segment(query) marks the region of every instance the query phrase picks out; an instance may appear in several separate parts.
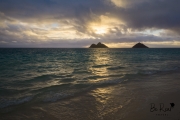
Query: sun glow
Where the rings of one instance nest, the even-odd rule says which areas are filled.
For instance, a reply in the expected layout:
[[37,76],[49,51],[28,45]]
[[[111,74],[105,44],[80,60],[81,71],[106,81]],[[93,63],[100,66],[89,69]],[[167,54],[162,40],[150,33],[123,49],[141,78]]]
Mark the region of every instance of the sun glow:
[[95,26],[92,28],[95,33],[98,34],[102,34],[100,35],[105,34],[107,33],[107,28],[102,26]]
[[103,35],[108,33],[109,31],[122,24],[123,24],[123,22],[115,18],[104,15],[102,15],[98,17],[99,21],[94,21],[89,23],[88,26],[90,32],[91,30],[91,32],[99,35]]
[[121,7],[125,6],[125,2],[121,0],[112,0],[110,1],[116,5],[116,6]]
[[126,8],[136,4],[142,3],[147,1],[149,0],[110,0],[112,3],[118,7],[126,7]]

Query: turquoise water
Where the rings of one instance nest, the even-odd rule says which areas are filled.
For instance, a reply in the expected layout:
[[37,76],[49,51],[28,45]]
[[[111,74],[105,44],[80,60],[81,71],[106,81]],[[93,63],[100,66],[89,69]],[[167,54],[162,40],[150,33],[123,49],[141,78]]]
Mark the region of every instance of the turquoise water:
[[11,107],[18,107],[24,105],[31,105],[39,103],[55,102],[63,99],[73,97],[81,93],[86,92],[92,89],[107,85],[121,84],[125,82],[138,81],[141,76],[149,76],[157,74],[174,72],[179,70],[180,64],[180,49],[0,49],[0,110],[3,111],[3,109]]

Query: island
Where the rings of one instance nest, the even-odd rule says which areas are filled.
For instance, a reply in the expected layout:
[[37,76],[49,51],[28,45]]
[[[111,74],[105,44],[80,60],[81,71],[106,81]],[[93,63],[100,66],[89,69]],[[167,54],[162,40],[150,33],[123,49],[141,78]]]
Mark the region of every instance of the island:
[[103,45],[100,41],[96,46],[96,44],[92,44],[89,48],[108,48],[104,43]]
[[139,42],[140,43],[135,44],[132,48],[149,48],[147,46]]

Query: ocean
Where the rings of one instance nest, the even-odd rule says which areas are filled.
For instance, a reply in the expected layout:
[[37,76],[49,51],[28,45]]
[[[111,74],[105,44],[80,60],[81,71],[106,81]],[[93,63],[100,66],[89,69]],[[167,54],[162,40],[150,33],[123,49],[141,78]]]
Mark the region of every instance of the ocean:
[[[8,48],[2,48],[0,51],[0,119],[64,119],[98,119],[107,119],[112,118],[112,114],[120,111],[124,114],[118,114],[118,118],[122,118],[126,117],[128,112],[123,110],[123,106],[126,105],[126,110],[133,100],[138,100],[144,96],[142,100],[146,99],[146,103],[157,98],[159,94],[165,93],[170,90],[175,91],[179,90],[179,78],[178,74],[180,70],[180,48],[174,48],[128,49],[106,49],[66,48],[62,49],[52,48]],[[156,92],[151,93],[153,88]]]

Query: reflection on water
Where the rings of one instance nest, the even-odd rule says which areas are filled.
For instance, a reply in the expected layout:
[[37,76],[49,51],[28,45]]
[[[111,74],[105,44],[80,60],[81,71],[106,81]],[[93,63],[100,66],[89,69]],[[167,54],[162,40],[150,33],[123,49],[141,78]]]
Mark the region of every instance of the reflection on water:
[[93,49],[90,53],[89,61],[92,61],[91,65],[90,63],[88,67],[92,72],[93,76],[98,76],[96,77],[100,79],[95,79],[96,82],[97,80],[97,82],[108,76],[109,76],[109,71],[107,69],[110,65],[111,67],[111,60],[112,62],[110,55],[109,53],[108,55],[109,50],[107,49]]
[[92,96],[94,96],[97,102],[100,102],[102,104],[106,104],[109,99],[111,98],[111,93],[112,95],[113,89],[111,88],[98,88],[94,90],[93,91]]
[[[117,89],[117,86],[114,86],[98,88],[94,90],[91,93],[90,91],[90,95],[95,98],[95,101],[92,101],[96,103],[96,106],[95,106],[98,112],[98,116],[102,119],[105,119],[103,118],[110,116],[108,115],[112,115],[118,112],[122,111],[122,108],[127,105],[131,101],[130,94],[126,89],[126,88],[120,85],[119,85]],[[113,118],[109,118],[107,119],[111,119]]]

